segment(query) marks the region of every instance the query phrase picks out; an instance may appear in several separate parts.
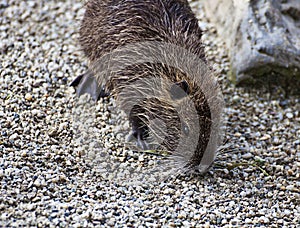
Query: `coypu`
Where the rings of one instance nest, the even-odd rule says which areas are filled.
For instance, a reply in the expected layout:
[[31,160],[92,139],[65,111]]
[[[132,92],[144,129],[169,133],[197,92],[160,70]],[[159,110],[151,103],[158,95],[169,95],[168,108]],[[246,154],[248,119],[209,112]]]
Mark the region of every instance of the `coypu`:
[[[198,25],[198,22],[186,0],[124,0],[120,1],[112,0],[89,0],[86,4],[86,10],[81,24],[79,41],[85,55],[89,61],[89,69],[87,73],[78,77],[70,85],[77,87],[76,91],[78,95],[89,93],[95,100],[110,94],[120,101],[121,107],[127,112],[132,129],[129,139],[135,139],[138,146],[144,150],[153,148],[164,150],[177,157],[184,158],[176,162],[182,163],[188,170],[193,167],[203,166],[199,169],[204,172],[212,163],[215,156],[218,138],[213,140],[212,145],[208,146],[212,134],[213,120],[211,107],[216,109],[217,104],[212,107],[209,103],[217,94],[216,89],[217,85],[210,74],[198,68],[203,72],[203,76],[189,74],[174,63],[169,65],[164,61],[147,61],[137,61],[145,56],[152,55],[156,58],[170,59],[175,58],[187,59],[187,69],[201,61],[206,63],[204,48],[201,41],[202,32]],[[196,61],[190,61],[184,51],[181,57],[170,47],[167,51],[157,47],[159,43],[170,44],[188,51],[192,56],[196,56]],[[102,72],[104,68],[109,68],[110,59],[115,59],[115,65],[124,64],[122,69],[109,70],[108,76]],[[114,55],[109,56],[109,54],[123,47],[127,47],[126,53],[121,51]],[[196,134],[196,138],[192,140],[191,134]],[[206,86],[209,93],[204,92]],[[195,116],[191,115],[194,109]],[[197,77],[201,82],[197,82]],[[103,57],[108,55],[107,59]]]

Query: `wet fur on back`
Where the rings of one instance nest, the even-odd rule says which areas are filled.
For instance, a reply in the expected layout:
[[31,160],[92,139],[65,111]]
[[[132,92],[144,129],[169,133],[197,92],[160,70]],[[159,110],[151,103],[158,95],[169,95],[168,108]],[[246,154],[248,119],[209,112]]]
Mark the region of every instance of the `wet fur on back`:
[[182,47],[197,55],[202,59],[205,60],[204,48],[201,42],[201,38],[202,32],[198,25],[198,22],[188,4],[185,0],[145,0],[141,1],[135,0],[91,0],[86,3],[86,12],[80,30],[80,38],[79,40],[85,54],[90,61],[94,61],[105,54],[112,51],[120,46],[138,42],[149,41],[162,41],[174,44]]

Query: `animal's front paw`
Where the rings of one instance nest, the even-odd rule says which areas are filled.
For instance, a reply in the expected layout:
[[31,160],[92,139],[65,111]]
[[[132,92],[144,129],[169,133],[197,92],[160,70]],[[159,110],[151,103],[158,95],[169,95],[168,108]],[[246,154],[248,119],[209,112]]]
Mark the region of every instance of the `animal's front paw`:
[[136,142],[136,145],[143,150],[149,150],[150,148],[149,144],[148,143],[145,139],[145,129],[141,128],[137,128],[135,129],[133,128],[131,132],[129,134],[127,138],[127,141],[130,142]]

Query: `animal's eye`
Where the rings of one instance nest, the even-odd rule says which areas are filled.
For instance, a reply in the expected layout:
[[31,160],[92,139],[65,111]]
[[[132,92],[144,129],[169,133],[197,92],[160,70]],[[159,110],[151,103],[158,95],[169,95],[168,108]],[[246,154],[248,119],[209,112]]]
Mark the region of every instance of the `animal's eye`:
[[182,123],[182,128],[181,128],[184,134],[187,136],[189,135],[189,127],[184,123]]

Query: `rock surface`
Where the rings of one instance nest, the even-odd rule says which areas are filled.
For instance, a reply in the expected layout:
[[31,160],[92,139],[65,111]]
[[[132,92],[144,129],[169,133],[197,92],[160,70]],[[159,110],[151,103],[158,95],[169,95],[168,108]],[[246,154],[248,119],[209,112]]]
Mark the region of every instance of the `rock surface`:
[[291,88],[300,92],[299,88],[300,84],[300,0],[290,0],[286,1],[280,0],[260,0],[250,1],[228,0],[206,0],[205,7],[208,18],[213,22],[218,32],[225,41],[230,57],[230,79],[238,84],[249,84],[280,85],[286,89]]

